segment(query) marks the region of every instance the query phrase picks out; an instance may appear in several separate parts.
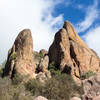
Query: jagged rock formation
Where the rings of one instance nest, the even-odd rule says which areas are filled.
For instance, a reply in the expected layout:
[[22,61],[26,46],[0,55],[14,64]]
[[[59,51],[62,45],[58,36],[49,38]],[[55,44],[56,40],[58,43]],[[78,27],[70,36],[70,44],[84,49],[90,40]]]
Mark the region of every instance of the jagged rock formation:
[[49,52],[44,49],[41,49],[40,51],[40,55],[41,54],[44,56],[46,56],[48,53]]
[[[21,74],[24,75],[28,75],[32,78],[37,76],[37,77],[41,75],[42,77],[41,73],[46,76],[46,73],[49,73],[48,69],[48,63],[50,63],[54,62],[55,66],[63,72],[68,74],[72,74],[73,78],[78,80],[81,78],[82,74],[89,71],[89,70],[95,72],[100,72],[100,60],[96,53],[92,50],[88,48],[88,47],[81,39],[76,32],[72,25],[67,21],[64,25],[62,29],[56,33],[54,41],[50,47],[48,53],[46,50],[42,49],[39,53],[37,52],[33,52],[33,42],[30,30],[28,29],[26,29],[20,32],[20,33],[16,39],[13,46],[12,47],[9,51],[8,56],[7,62],[5,67],[3,75],[10,75],[10,77],[13,77],[16,72]],[[51,76],[49,74],[47,75]]]
[[36,78],[39,82],[44,83],[49,79],[51,78],[51,75],[50,71],[47,70],[46,72],[39,72],[36,77]]
[[33,59],[36,65],[36,73],[43,72],[49,71],[48,70],[49,58],[47,54],[49,53],[45,50],[44,49],[40,50],[39,54],[38,52],[35,52],[33,55]]
[[51,78],[51,74],[50,71],[48,71],[49,58],[47,54],[49,53],[45,50],[43,49],[41,50],[40,50],[39,54],[38,52],[34,52],[33,57],[34,62],[36,65],[36,72],[35,70],[36,75],[36,79],[41,82],[43,83],[47,80]]
[[83,86],[84,92],[83,99],[81,100],[100,100],[100,73],[97,74],[93,76],[92,76],[88,79],[83,80]]
[[88,47],[81,39],[76,32],[72,25],[71,25],[67,20],[64,24],[63,28],[56,33],[54,40],[52,44],[49,49],[49,54],[48,52],[50,63],[53,62],[55,63],[55,66],[65,72],[70,73],[74,76],[78,78],[80,78],[80,76],[84,73],[89,71],[90,70],[94,72],[100,72],[100,62],[99,58],[96,54],[95,52],[88,48]]
[[40,70],[40,72],[46,72],[48,70],[49,58],[48,56],[43,56],[45,57],[41,59],[40,62],[38,66],[38,70]]
[[17,37],[14,43],[14,44],[10,50],[9,49],[7,62],[6,64],[3,75],[5,76],[6,75],[10,75],[10,77],[13,77],[15,73],[18,73],[22,75],[30,75],[28,76],[32,78],[34,77],[35,69],[35,65],[33,59],[33,42],[31,34],[31,31],[28,29],[24,29],[26,30],[21,31]]

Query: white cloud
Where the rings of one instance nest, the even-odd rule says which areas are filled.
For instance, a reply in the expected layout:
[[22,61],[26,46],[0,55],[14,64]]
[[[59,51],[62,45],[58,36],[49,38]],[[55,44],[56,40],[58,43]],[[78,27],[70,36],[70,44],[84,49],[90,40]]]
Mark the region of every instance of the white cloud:
[[84,9],[84,6],[82,4],[78,4],[77,7],[79,9]]
[[72,1],[68,0],[66,0],[65,3],[66,7],[67,7],[72,4]]
[[99,56],[100,56],[100,26],[93,28],[86,33],[83,37],[85,40],[85,41],[89,47],[96,51]]
[[98,0],[94,0],[94,4],[90,6],[89,6],[86,8],[84,8],[86,12],[86,16],[85,16],[84,20],[78,23],[76,28],[78,31],[79,32],[83,32],[87,30],[94,22],[99,16],[99,12],[97,8],[98,4]]
[[61,0],[26,0],[0,0],[0,63],[4,60],[7,55],[8,49],[10,49],[13,44],[14,41],[19,32],[23,29],[27,28],[31,29],[34,41],[34,50],[39,50],[43,48],[45,49],[49,49],[48,48],[52,42],[54,34],[57,30],[63,23],[63,15],[60,15],[56,17],[55,18],[52,14],[54,11],[55,6],[60,3],[61,3]]

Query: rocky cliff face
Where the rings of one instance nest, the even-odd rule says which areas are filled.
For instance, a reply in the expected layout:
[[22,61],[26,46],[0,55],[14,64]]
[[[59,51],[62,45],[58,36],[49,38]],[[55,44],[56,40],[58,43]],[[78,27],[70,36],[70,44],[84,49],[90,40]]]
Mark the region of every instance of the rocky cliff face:
[[83,86],[84,94],[82,98],[82,100],[100,100],[100,73],[99,73],[95,75],[90,77],[90,78],[83,80]]
[[98,57],[94,51],[88,48],[88,47],[82,40],[78,35],[72,25],[71,25],[67,20],[64,24],[63,28],[56,33],[54,40],[52,44],[49,49],[49,57],[50,63],[53,62],[54,62],[56,67],[67,73],[69,73],[78,78],[80,78],[80,76],[84,73],[89,71],[90,70],[94,72],[100,72],[100,61]]
[[15,73],[20,73],[22,75],[29,75],[30,77],[34,77],[35,70],[35,66],[32,55],[33,55],[33,42],[31,34],[31,31],[28,29],[24,29],[26,30],[21,31],[15,41],[14,44],[10,50],[9,50],[7,62],[5,67],[4,72],[3,74],[6,75],[10,75],[10,77],[13,77]]
[[49,51],[47,51],[43,49],[38,53],[39,52],[33,52],[33,42],[30,30],[28,29],[26,29],[20,32],[14,43],[14,44],[10,50],[9,49],[8,57],[5,69],[3,74],[6,75],[10,75],[10,77],[13,77],[16,72],[21,74],[22,75],[28,75],[32,78],[33,78],[39,75],[41,76],[40,73],[44,74],[43,75],[47,72],[50,77],[48,70],[48,63],[50,63],[54,62],[55,66],[55,67],[68,74],[72,74],[72,75],[75,80],[79,80],[83,74],[89,71],[98,72],[100,72],[100,62],[99,58],[96,53],[92,50],[88,48],[88,47],[82,40],[78,35],[72,25],[67,21],[64,24],[63,28],[59,30],[56,34],[53,42],[49,49]]

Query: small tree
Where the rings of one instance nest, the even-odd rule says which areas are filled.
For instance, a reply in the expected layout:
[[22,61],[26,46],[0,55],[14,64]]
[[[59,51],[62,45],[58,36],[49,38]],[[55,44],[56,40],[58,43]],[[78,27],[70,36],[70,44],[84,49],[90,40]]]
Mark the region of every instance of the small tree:
[[49,65],[49,69],[51,73],[52,77],[53,76],[59,75],[57,76],[61,75],[61,71],[55,67],[55,63],[53,62],[52,61]]
[[0,78],[2,76],[3,72],[3,68],[0,68]]
[[82,75],[81,74],[81,79],[86,79],[96,74],[90,70],[89,71],[85,73]]
[[10,57],[12,59],[10,60],[15,60],[17,56],[17,53],[15,52],[13,52]]
[[17,74],[16,73],[12,79],[12,83],[13,85],[17,85],[21,83],[22,82],[24,77],[21,75]]

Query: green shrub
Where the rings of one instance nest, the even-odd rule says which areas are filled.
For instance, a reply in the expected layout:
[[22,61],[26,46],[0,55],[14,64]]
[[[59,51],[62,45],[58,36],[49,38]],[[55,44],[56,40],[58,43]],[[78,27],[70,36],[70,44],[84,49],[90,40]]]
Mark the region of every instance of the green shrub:
[[11,60],[15,60],[17,56],[17,53],[15,52],[13,52],[10,57],[11,57]]
[[42,58],[44,57],[42,53],[39,53],[39,57]]
[[35,59],[39,59],[40,57],[40,59],[44,57],[41,53],[35,53],[34,56]]
[[74,81],[72,77],[70,75],[62,74],[63,75],[53,77],[53,78],[48,81],[45,86],[44,91],[42,94],[42,95],[45,94],[43,95],[49,99],[62,100],[67,100],[65,99],[70,100],[71,97],[76,93],[80,94],[80,96],[83,92],[83,91],[82,87],[77,86]]
[[17,85],[21,83],[22,82],[24,77],[21,75],[17,74],[16,73],[12,79],[12,83],[13,85]]
[[55,69],[56,71],[55,63],[53,62],[52,61],[49,65],[49,69]]
[[35,79],[31,79],[33,80],[30,80],[26,83],[25,84],[26,89],[30,91],[33,95],[37,95],[41,93],[40,92],[42,89],[42,84],[36,80]]
[[0,78],[2,76],[3,72],[3,68],[0,68]]
[[77,86],[74,81],[72,77],[70,75],[62,74],[59,76],[55,76],[47,81],[44,85],[43,85],[36,80],[31,80],[27,83],[26,84],[25,86],[27,90],[31,91],[32,94],[36,96],[39,96],[40,95],[45,97],[49,99],[50,100],[70,100],[70,99],[73,95],[77,93],[81,95],[83,92],[83,91],[82,87]]
[[89,71],[85,73],[82,75],[81,74],[81,79],[86,79],[94,75],[95,75],[95,73],[89,70]]
[[52,76],[56,76],[57,74],[57,76],[61,75],[61,71],[55,67],[55,66],[54,62],[53,62],[49,64],[49,69],[50,71]]
[[16,86],[12,84],[12,82],[10,78],[8,77],[4,77],[6,78],[0,78],[0,100],[33,100],[33,98],[30,92],[26,91],[26,90],[23,84],[16,85]]
[[54,76],[60,76],[61,75],[61,71],[59,70],[50,69],[51,75]]

